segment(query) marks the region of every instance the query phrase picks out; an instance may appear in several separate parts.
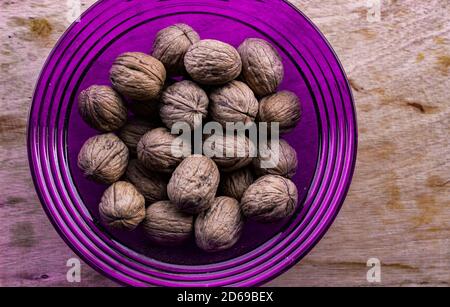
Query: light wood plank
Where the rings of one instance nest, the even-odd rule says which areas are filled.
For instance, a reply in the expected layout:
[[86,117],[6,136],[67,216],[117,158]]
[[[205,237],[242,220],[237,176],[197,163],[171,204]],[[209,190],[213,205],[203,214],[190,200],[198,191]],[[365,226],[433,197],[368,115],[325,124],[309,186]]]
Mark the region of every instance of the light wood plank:
[[[329,40],[342,62],[350,79],[355,96],[359,123],[359,153],[355,177],[348,197],[335,223],[322,241],[302,262],[269,284],[273,286],[370,286],[366,279],[366,261],[374,256],[382,261],[382,286],[450,285],[450,196],[449,192],[450,174],[449,132],[450,128],[450,24],[448,20],[449,2],[444,0],[416,1],[410,0],[382,1],[381,21],[369,23],[367,1],[337,0],[297,0],[293,3],[313,20]],[[0,97],[1,101],[0,124],[0,230],[0,286],[111,286],[115,284],[85,265],[82,266],[82,283],[73,285],[66,281],[66,261],[75,255],[58,236],[39,205],[29,173],[26,152],[26,121],[34,86],[41,68],[50,50],[67,26],[65,1],[37,0],[3,1],[0,5]],[[95,1],[82,1],[84,10]]]

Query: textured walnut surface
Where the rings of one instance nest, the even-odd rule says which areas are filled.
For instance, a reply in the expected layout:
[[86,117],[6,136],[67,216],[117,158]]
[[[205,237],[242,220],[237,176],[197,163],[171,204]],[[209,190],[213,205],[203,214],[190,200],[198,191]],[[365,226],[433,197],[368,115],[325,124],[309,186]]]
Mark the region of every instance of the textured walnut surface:
[[110,71],[110,79],[115,89],[127,97],[140,101],[147,101],[157,99],[160,95],[166,79],[166,72],[162,63],[153,57],[139,52],[129,52],[121,55],[114,62]]
[[228,249],[235,245],[240,238],[243,226],[243,219],[240,207],[238,201],[229,197],[218,197],[213,202],[210,208],[199,215],[196,220],[195,225],[195,235],[197,245],[203,250],[209,252],[216,252]]
[[176,24],[159,31],[154,42],[152,55],[163,63],[169,75],[180,75],[185,73],[184,62],[184,57],[189,48],[200,40],[198,33],[194,31],[191,27],[185,24]]
[[120,131],[118,136],[127,146],[132,154],[136,156],[137,150],[137,145],[142,137],[148,132],[153,129],[156,128],[154,124],[144,120],[135,118],[127,122],[127,123]]
[[252,173],[249,167],[246,167],[241,169],[234,172],[222,174],[221,179],[220,185],[220,189],[221,195],[231,197],[236,199],[240,201],[244,193],[248,188],[254,182],[254,178]]
[[230,172],[235,171],[248,165],[252,162],[254,156],[256,156],[256,147],[250,139],[242,135],[234,135],[230,136],[226,134],[222,136],[222,135],[215,134],[205,139],[205,149],[212,150],[213,154],[212,158],[219,167],[222,172]]
[[127,109],[121,97],[109,86],[102,86],[94,85],[80,93],[79,98],[78,110],[85,122],[95,129],[104,132],[111,132],[119,129],[126,123],[127,117]]
[[301,119],[301,107],[299,99],[295,94],[289,91],[282,91],[264,98],[260,101],[259,112],[259,121],[268,123],[275,122],[279,122],[280,132],[284,133],[293,130]]
[[153,204],[147,208],[146,215],[143,226],[147,236],[153,241],[159,244],[171,246],[181,244],[189,240],[193,235],[194,216],[186,214],[180,211],[174,204],[169,201],[161,201]]
[[242,68],[242,63],[238,52],[234,47],[226,43],[215,40],[207,39],[209,40],[202,40],[190,47],[184,59],[186,69],[190,76],[196,81],[202,84],[211,85],[217,85],[224,84],[233,80],[240,75]]
[[210,205],[216,194],[218,188],[220,177],[219,171],[216,165],[211,159],[204,156],[197,155],[193,155],[188,157],[180,164],[172,175],[167,188],[168,195],[170,200],[177,205],[179,209],[185,212],[194,214],[199,213],[207,209]]
[[241,206],[245,216],[254,220],[267,223],[274,222],[292,215],[297,207],[298,199],[298,192],[296,186],[291,180],[275,175],[268,175],[258,179],[255,183],[250,186],[244,194],[241,201]]
[[207,117],[208,111],[209,99],[204,90],[192,81],[185,80],[174,84],[168,87],[162,94],[162,104],[160,110],[161,119],[170,130],[175,123],[184,122],[188,124],[193,129],[197,128],[202,124],[202,120]]
[[261,39],[253,38],[249,38],[244,41],[238,49],[240,55],[242,60],[242,78],[254,92],[258,96],[262,97],[270,94],[276,91],[277,87],[281,84],[284,76],[284,69],[282,60],[277,51],[267,42]]
[[125,175],[126,180],[133,184],[136,188],[145,198],[148,205],[161,200],[167,199],[167,180],[161,174],[147,170],[138,160],[131,160],[127,168]]
[[259,107],[259,103],[251,89],[244,83],[239,81],[233,81],[221,87],[216,89],[210,95],[211,102],[210,109],[212,120],[219,122],[224,126],[229,122],[234,123],[238,122],[247,123],[254,121],[258,113]]
[[134,230],[143,220],[145,216],[145,199],[137,190],[133,185],[127,182],[120,181],[115,183],[104,192],[99,207],[100,216],[105,224],[113,228],[129,230]]
[[125,144],[115,135],[111,133],[95,136],[87,140],[81,149],[78,158],[78,166],[83,172],[85,176],[93,180],[104,183],[112,183],[118,181],[125,171],[128,163],[129,155],[129,151]]
[[[179,146],[173,146],[176,136],[172,135],[166,128],[158,128],[150,131],[143,136],[138,144],[137,152],[139,161],[147,168],[151,170],[163,172],[172,172],[183,159],[182,152],[186,155],[190,153],[190,149],[187,145],[183,147]],[[173,149],[179,154],[173,155]]]
[[[254,169],[258,175],[268,175],[266,174],[279,175],[288,178],[292,178],[296,173],[298,165],[297,153],[296,153],[295,149],[290,146],[289,143],[284,140],[280,140],[278,146],[272,143],[267,144],[264,150],[260,147],[260,151],[263,155],[259,154],[258,157],[253,160]],[[264,167],[264,163],[261,162],[270,162],[270,164],[274,164],[274,166]]]

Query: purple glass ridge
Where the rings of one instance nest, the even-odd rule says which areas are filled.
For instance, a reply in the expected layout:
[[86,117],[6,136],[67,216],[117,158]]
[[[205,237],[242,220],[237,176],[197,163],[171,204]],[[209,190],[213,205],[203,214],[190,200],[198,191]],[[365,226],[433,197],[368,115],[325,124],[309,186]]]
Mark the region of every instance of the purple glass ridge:
[[[346,76],[334,52],[324,37],[309,19],[288,2],[280,0],[261,1],[251,0],[165,0],[104,0],[96,3],[81,16],[81,21],[72,25],[59,41],[47,60],[37,84],[30,113],[28,131],[28,147],[30,167],[38,195],[49,218],[63,239],[81,258],[98,271],[121,284],[133,286],[252,286],[261,285],[281,274],[303,258],[320,240],[333,222],[343,203],[351,182],[355,164],[357,147],[357,126],[353,99]],[[162,248],[149,243],[141,229],[128,233],[106,229],[99,223],[97,205],[106,186],[93,183],[84,178],[76,165],[78,152],[86,139],[98,133],[87,126],[77,112],[77,97],[82,90],[94,84],[109,84],[108,72],[114,59],[120,54],[127,51],[151,52],[153,37],[163,28],[178,22],[189,24],[205,39],[210,38],[222,40],[237,47],[247,37],[259,37],[271,42],[278,50],[283,59],[286,75],[280,89],[292,90],[300,97],[303,108],[303,119],[299,126],[285,137],[295,149],[299,157],[299,171],[293,180],[299,191],[299,199],[303,205],[293,217],[272,225],[261,225],[249,222],[240,241],[231,250],[218,254],[205,254],[192,244],[177,248]]]

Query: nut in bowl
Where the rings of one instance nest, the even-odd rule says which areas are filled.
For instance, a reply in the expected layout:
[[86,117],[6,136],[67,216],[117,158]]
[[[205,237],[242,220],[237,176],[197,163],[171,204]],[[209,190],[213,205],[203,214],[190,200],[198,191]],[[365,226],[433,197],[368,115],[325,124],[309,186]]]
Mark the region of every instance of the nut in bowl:
[[[222,2],[205,0],[209,5],[198,6],[193,0],[171,1],[143,1],[139,17],[134,16],[136,3],[118,0],[112,11],[103,1],[88,11],[79,24],[74,25],[50,57],[37,88],[31,114],[29,135],[30,163],[43,204],[56,227],[83,259],[112,278],[128,285],[256,285],[271,279],[301,258],[326,230],[334,217],[345,194],[352,158],[333,159],[336,154],[352,155],[352,105],[345,93],[340,93],[347,82],[340,69],[329,74],[330,67],[339,67],[333,54],[298,12],[278,1],[260,2],[235,1],[225,4],[237,10],[224,10]],[[290,189],[278,188],[279,183],[259,184],[260,177],[280,175]],[[128,210],[108,211],[110,201],[101,206],[103,194],[119,196],[113,203]],[[261,60],[261,67],[255,67],[255,46],[263,46],[266,58]],[[283,199],[280,212],[266,203],[274,194]],[[294,99],[267,99],[284,91],[296,94]],[[281,25],[297,29],[301,24],[304,35],[282,32]],[[109,90],[93,92],[83,102],[80,93],[103,86]],[[297,102],[301,107],[291,104],[281,113],[277,112],[280,101]],[[284,72],[264,65],[279,58]],[[319,71],[311,62],[311,54],[328,59],[318,61]],[[214,237],[215,230],[229,229],[228,237]],[[268,9],[276,18],[254,19]],[[260,196],[266,205],[255,208],[252,199]],[[260,213],[261,209],[278,213],[273,220]],[[281,149],[279,160],[272,152],[278,141]],[[115,219],[127,222],[127,227],[116,227]],[[204,51],[212,45],[204,40],[214,40],[211,54]],[[295,194],[288,179],[294,184],[298,194],[296,207]],[[329,176],[339,176],[342,180],[327,181]],[[228,206],[233,209],[234,219],[229,218]],[[123,181],[135,188],[122,189]],[[330,86],[314,83],[325,79]],[[161,10],[154,8],[164,8],[169,14],[160,15]],[[270,83],[258,89],[266,78]],[[97,27],[96,17],[105,27]],[[326,76],[311,76],[326,71]],[[190,158],[199,156],[200,164]],[[216,202],[225,206],[216,210]],[[345,118],[335,118],[336,114],[343,114]],[[327,146],[332,137],[334,146]],[[220,63],[222,54],[227,59]],[[164,273],[157,277],[153,272]]]
[[[298,190],[290,180],[297,171],[297,154],[285,140],[279,140],[280,126],[283,132],[294,129],[301,118],[299,98],[292,92],[276,92],[285,75],[280,55],[270,43],[261,39],[248,39],[243,42],[238,51],[228,43],[209,39],[204,41],[193,28],[185,24],[176,24],[159,31],[154,44],[153,57],[142,53],[129,52],[119,55],[114,62],[110,72],[112,87],[93,86],[79,94],[80,114],[87,124],[101,131],[118,131],[119,139],[113,134],[104,135],[119,146],[91,142],[103,136],[89,139],[80,153],[79,165],[89,177],[113,184],[105,193],[100,204],[100,213],[107,226],[132,231],[142,222],[150,244],[169,246],[185,243],[195,236],[198,248],[207,252],[218,252],[232,248],[238,242],[247,219],[267,223],[276,222],[293,214],[298,207]],[[154,104],[160,99],[160,126],[149,120],[131,118],[127,120],[123,115],[127,111],[121,96]],[[193,80],[181,80],[163,90],[167,72],[175,76],[185,71]],[[138,160],[130,160],[127,156],[116,163],[109,162],[122,149],[138,155]],[[117,182],[125,172],[127,183]],[[204,85],[217,85],[212,91]],[[147,210],[144,222],[144,198]],[[97,162],[98,155],[106,157]],[[235,80],[241,75],[244,82]],[[173,46],[169,38],[176,40]],[[166,183],[164,176],[170,178]]]

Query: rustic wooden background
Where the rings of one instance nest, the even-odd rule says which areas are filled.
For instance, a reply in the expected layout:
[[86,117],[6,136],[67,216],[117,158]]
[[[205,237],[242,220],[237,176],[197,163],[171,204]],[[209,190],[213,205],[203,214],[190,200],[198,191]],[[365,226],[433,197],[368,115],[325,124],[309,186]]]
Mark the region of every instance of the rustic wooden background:
[[[341,60],[350,79],[355,96],[359,123],[359,153],[355,176],[348,198],[335,223],[322,241],[302,262],[268,285],[275,286],[411,286],[415,285],[446,286],[450,285],[450,136],[450,2],[446,0],[368,0],[295,0],[294,3],[314,21],[330,41]],[[58,236],[43,211],[35,194],[27,163],[26,146],[27,115],[35,82],[49,52],[68,25],[66,1],[42,0],[4,0],[0,5],[0,218],[0,286],[112,286],[116,285],[83,263],[81,283],[71,284],[66,281],[66,261],[75,255]],[[378,258],[381,262],[381,284],[370,284],[366,278],[368,258]],[[95,0],[83,0],[82,10],[88,8]],[[380,3],[381,13],[377,19],[376,4]]]

